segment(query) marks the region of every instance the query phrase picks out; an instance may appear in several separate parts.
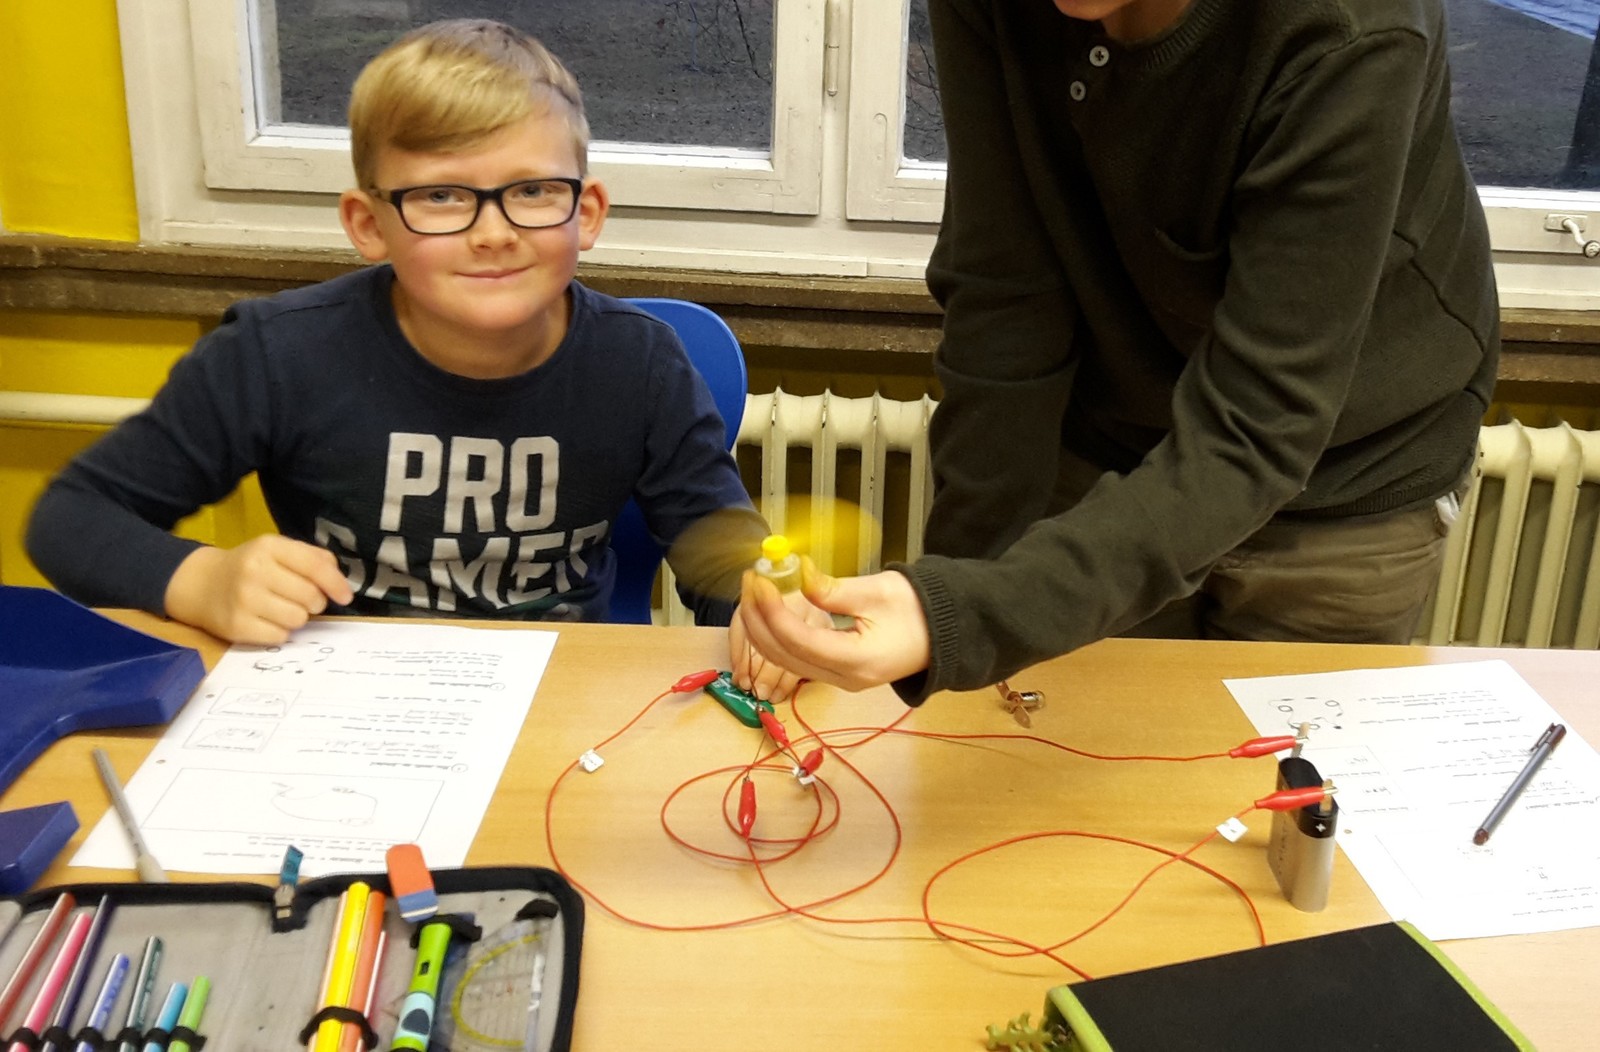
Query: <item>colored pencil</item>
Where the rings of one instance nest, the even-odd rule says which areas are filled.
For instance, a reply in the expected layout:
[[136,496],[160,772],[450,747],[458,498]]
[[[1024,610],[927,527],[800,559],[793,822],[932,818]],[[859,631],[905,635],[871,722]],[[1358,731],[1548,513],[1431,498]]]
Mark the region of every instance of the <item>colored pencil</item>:
[[[56,1002],[81,952],[93,921],[92,914],[84,913],[74,917],[62,945],[48,970],[22,1025],[36,1034],[41,1033],[50,1017],[51,1008]],[[10,1045],[9,1052],[31,1052],[28,1042],[17,1040]]]
[[[343,895],[331,968],[328,973],[327,990],[321,1006],[349,1006],[357,956],[359,951],[362,927],[371,890],[364,882],[357,881],[352,883]],[[311,1043],[312,1052],[336,1052],[345,1025],[336,1020],[324,1019],[318,1027]]]
[[73,894],[63,892],[56,900],[0,995],[0,1032],[9,1032],[4,1024],[25,990],[56,937],[64,927],[76,903]]
[[[105,935],[114,908],[109,895],[102,895],[90,915],[92,919],[82,947],[76,958],[55,1010],[52,1029],[59,1028],[64,1032],[70,1032],[79,1004],[88,985],[89,977]],[[56,1052],[60,1046],[54,1040],[45,1040],[41,1045],[40,1052]]]
[[[385,941],[384,920],[387,898],[382,892],[373,891],[369,894],[352,982],[349,1006],[370,1019]],[[357,1025],[344,1025],[337,1052],[361,1052],[362,1033]]]

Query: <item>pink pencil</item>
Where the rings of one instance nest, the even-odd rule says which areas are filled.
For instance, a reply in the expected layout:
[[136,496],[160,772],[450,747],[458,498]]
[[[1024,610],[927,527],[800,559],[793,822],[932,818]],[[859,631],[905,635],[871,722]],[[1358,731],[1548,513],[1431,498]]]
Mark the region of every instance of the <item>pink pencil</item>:
[[76,904],[73,894],[63,892],[56,900],[0,996],[0,1033],[6,1032],[4,1025],[14,1006],[20,999],[38,966],[44,958],[55,938],[65,924]]
[[[52,1009],[82,949],[94,917],[86,912],[74,918],[61,947],[50,967],[32,1006],[23,1021],[23,1026],[37,1035],[47,1023]],[[30,1052],[28,1042],[19,1040],[12,1043],[8,1052]]]

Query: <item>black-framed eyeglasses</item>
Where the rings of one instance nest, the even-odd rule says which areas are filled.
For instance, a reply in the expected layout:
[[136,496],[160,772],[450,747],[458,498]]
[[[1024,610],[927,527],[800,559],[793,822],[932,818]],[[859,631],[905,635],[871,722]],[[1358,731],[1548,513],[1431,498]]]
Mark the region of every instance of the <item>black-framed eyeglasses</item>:
[[581,179],[557,177],[514,181],[491,189],[451,184],[413,186],[386,190],[373,188],[371,194],[395,206],[406,228],[420,235],[447,235],[469,230],[477,220],[485,202],[493,201],[511,225],[526,229],[537,229],[564,225],[575,215],[583,184]]

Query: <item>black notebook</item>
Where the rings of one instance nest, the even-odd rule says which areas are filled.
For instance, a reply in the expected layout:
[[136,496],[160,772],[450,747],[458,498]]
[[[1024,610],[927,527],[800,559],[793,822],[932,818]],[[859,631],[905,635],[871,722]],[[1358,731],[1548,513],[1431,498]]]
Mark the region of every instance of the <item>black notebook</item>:
[[1303,1052],[1394,1049],[1409,1052],[1490,1052],[1533,1049],[1532,1045],[1430,941],[1404,922],[1383,924],[1056,987],[1047,996],[1044,1031],[1067,1035],[1060,1047],[1077,1052],[1150,1052],[1180,1048],[1192,1052],[1283,1048]]

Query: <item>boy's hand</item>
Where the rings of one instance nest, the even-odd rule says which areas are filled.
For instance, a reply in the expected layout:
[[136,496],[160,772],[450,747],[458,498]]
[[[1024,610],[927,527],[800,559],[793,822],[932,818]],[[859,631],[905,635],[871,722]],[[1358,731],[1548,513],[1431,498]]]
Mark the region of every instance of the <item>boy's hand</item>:
[[[735,612],[729,627],[730,666],[734,684],[764,700],[781,702],[791,698],[803,681],[802,677],[765,658],[751,646],[744,618],[746,607],[742,602]],[[831,617],[811,603],[800,589],[781,594],[781,603],[806,624],[823,629],[831,629],[833,624]]]
[[796,616],[772,583],[751,572],[745,573],[739,610],[748,642],[768,665],[777,664],[792,675],[857,690],[892,682],[927,668],[930,658],[930,636],[924,611],[910,580],[894,570],[854,578],[834,578],[821,574],[807,559],[803,564],[803,594],[818,610],[852,617],[855,623],[848,629],[821,628]]
[[233,548],[201,547],[182,561],[168,583],[164,599],[168,617],[196,626],[230,642],[269,645],[285,642],[290,633],[327,608],[329,601],[342,605],[352,602],[354,596],[331,551],[275,534],[259,536]]

